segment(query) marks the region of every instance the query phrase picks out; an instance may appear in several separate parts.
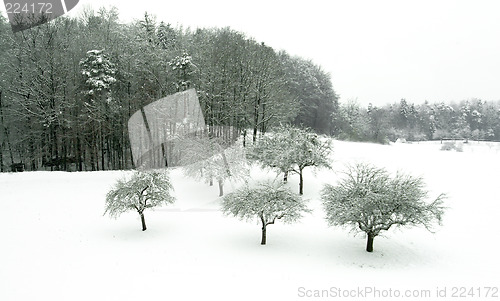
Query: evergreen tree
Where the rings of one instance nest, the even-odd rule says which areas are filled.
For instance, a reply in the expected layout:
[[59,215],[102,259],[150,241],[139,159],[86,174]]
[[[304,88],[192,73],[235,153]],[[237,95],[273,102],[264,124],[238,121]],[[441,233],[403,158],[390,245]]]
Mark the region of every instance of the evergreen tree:
[[91,154],[91,164],[93,170],[98,170],[99,162],[99,154],[100,160],[101,169],[105,169],[105,157],[104,150],[112,129],[110,126],[110,115],[118,110],[117,102],[113,101],[111,86],[116,82],[115,74],[116,70],[115,65],[113,64],[104,50],[90,50],[80,62],[81,73],[84,81],[82,93],[84,94],[84,103],[82,123],[86,125],[86,143],[89,147]]

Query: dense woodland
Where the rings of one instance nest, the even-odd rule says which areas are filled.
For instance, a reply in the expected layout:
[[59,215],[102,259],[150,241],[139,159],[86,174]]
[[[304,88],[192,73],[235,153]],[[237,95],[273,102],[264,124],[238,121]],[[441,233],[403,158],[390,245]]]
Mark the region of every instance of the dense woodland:
[[339,108],[329,75],[311,61],[289,55],[285,52],[278,52],[266,45],[228,28],[195,29],[174,28],[146,13],[140,20],[126,24],[119,23],[117,9],[101,9],[96,12],[87,9],[79,18],[59,18],[46,24],[14,34],[5,19],[0,19],[0,39],[1,147],[2,171],[13,163],[24,163],[29,171],[42,168],[84,170],[124,169],[133,167],[126,125],[130,116],[146,104],[168,95],[190,88],[197,90],[206,123],[210,126],[227,125],[237,128],[249,141],[257,139],[258,133],[265,133],[271,126],[289,122],[313,128],[321,133],[330,134],[334,128],[331,116]]
[[18,164],[29,170],[100,170],[133,168],[127,126],[128,118],[143,106],[168,95],[191,88],[197,90],[206,123],[210,127],[226,125],[235,127],[246,141],[254,141],[274,126],[287,123],[310,128],[319,133],[350,140],[385,142],[399,138],[418,140],[446,138],[468,138],[500,140],[500,104],[471,100],[456,104],[432,104],[414,105],[403,100],[391,106],[364,108],[354,102],[339,104],[330,76],[314,62],[279,51],[229,28],[192,29],[172,26],[147,13],[139,20],[125,24],[118,22],[118,10],[101,8],[98,12],[87,9],[77,18],[61,17],[44,25],[13,34],[7,20],[0,15],[0,171],[9,171]]

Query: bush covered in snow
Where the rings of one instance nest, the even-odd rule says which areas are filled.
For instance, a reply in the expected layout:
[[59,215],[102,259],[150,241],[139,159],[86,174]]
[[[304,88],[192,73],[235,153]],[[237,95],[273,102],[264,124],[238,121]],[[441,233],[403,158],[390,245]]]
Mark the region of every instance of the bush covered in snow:
[[461,143],[457,143],[453,141],[447,141],[441,146],[441,150],[447,151],[451,151],[454,150],[458,152],[463,152],[463,144]]

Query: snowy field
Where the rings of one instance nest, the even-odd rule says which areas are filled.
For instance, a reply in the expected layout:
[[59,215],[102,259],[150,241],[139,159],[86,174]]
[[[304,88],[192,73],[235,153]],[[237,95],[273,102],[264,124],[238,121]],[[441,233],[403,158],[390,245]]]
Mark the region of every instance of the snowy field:
[[[0,174],[0,300],[336,300],[386,299],[399,300],[394,294],[409,294],[428,300],[498,300],[498,290],[495,298],[483,298],[487,287],[500,287],[500,268],[498,250],[500,201],[498,185],[500,178],[500,144],[474,142],[464,145],[464,152],[440,151],[440,142],[382,145],[334,141],[333,170],[313,172],[306,169],[304,195],[313,211],[296,224],[288,225],[278,222],[268,228],[268,245],[260,246],[260,227],[259,223],[246,223],[220,213],[217,184],[212,187],[184,177],[180,170],[172,170],[171,175],[177,200],[175,204],[145,213],[148,230],[142,233],[139,215],[134,212],[127,213],[115,220],[103,215],[105,194],[124,172],[32,172]],[[436,197],[441,191],[448,195],[443,225],[434,235],[421,228],[392,229],[374,240],[374,253],[366,253],[364,235],[353,236],[345,229],[327,227],[318,193],[324,183],[336,184],[346,164],[367,161],[394,172],[398,170],[424,177],[431,196]],[[460,288],[475,289],[475,298],[452,298],[453,292],[460,294]],[[275,177],[272,173],[253,170],[252,178]],[[289,185],[298,191],[298,175],[289,177]],[[226,194],[235,189],[238,185],[227,183],[225,189]],[[350,295],[345,298],[335,297],[336,292]]]

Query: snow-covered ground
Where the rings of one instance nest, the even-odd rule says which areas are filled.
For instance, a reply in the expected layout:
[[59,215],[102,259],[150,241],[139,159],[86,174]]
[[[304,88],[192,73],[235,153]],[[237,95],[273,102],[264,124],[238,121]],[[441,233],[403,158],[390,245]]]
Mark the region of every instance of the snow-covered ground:
[[[463,287],[485,295],[487,287],[500,287],[500,266],[498,253],[500,200],[498,185],[500,177],[500,145],[474,142],[464,145],[464,152],[441,151],[439,142],[385,145],[334,141],[333,170],[313,172],[306,169],[304,193],[314,211],[296,224],[286,225],[279,222],[268,227],[268,245],[260,246],[260,227],[258,223],[246,223],[220,213],[217,184],[212,187],[184,177],[180,170],[171,170],[177,200],[174,205],[145,212],[148,231],[142,232],[138,214],[130,211],[115,220],[103,215],[105,194],[124,171],[74,173],[52,172],[30,172],[0,175],[0,300],[323,300],[338,299],[338,293],[349,294],[346,300],[358,299],[409,293],[430,300],[436,299],[440,288],[441,300],[456,300],[451,294],[459,295]],[[434,235],[421,228],[392,229],[383,236],[375,238],[374,253],[366,253],[364,235],[352,236],[348,230],[327,227],[318,193],[324,183],[336,183],[345,165],[356,161],[371,162],[392,172],[401,170],[424,178],[433,197],[444,191],[448,196],[444,224]],[[254,169],[251,176],[258,178],[275,176]],[[298,176],[292,175],[288,185],[298,191]],[[226,194],[238,186],[228,183],[225,188]]]

